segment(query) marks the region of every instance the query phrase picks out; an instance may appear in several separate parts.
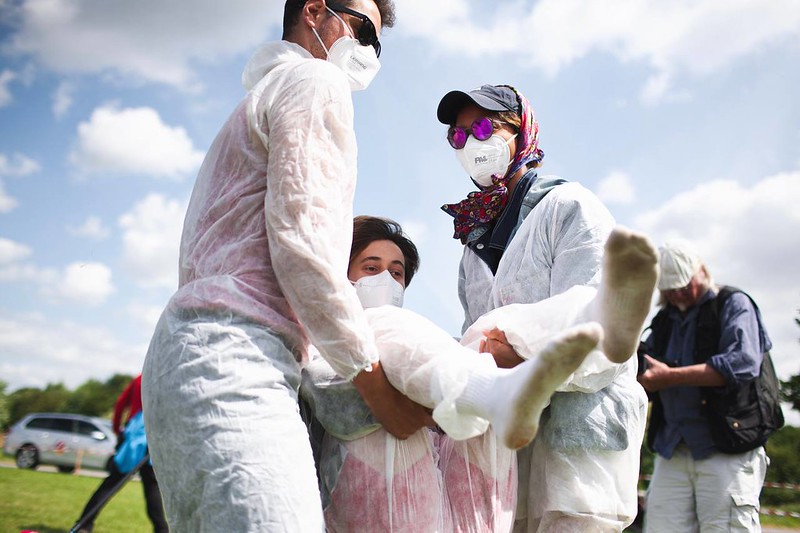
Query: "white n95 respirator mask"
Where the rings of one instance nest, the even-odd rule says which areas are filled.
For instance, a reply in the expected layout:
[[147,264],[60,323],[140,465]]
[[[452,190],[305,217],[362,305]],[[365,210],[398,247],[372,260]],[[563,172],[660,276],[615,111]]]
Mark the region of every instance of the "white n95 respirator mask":
[[398,281],[394,279],[389,271],[385,270],[379,274],[372,276],[366,276],[361,278],[353,284],[359,299],[364,309],[378,307],[384,305],[393,305],[399,307],[403,305],[404,288]]
[[353,37],[349,26],[335,13],[328,8],[331,13],[340,21],[351,35],[341,37],[334,42],[330,49],[325,46],[316,29],[312,28],[313,32],[320,44],[326,52],[328,61],[337,66],[347,77],[351,91],[357,91],[366,89],[379,71],[380,65],[376,50],[373,46],[363,45]]
[[355,39],[348,37],[342,37],[333,43],[328,53],[328,60],[340,68],[347,76],[351,91],[357,91],[366,89],[374,78],[380,68],[380,63],[372,46],[363,46]]
[[492,185],[492,175],[504,176],[511,161],[510,149],[508,143],[517,136],[515,135],[507,140],[497,134],[493,134],[490,138],[483,141],[476,139],[473,135],[468,138],[463,148],[455,151],[458,159],[463,168],[480,187],[488,187]]

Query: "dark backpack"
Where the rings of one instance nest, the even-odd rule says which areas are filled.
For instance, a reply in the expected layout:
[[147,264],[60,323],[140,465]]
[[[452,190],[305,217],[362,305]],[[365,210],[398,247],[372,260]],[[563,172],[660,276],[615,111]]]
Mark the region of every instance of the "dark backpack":
[[[784,425],[784,419],[779,399],[780,387],[769,352],[764,352],[758,377],[730,392],[726,387],[702,387],[703,402],[713,442],[720,452],[731,454],[742,453],[764,445],[770,435]],[[749,295],[733,287],[722,287],[716,298],[702,307],[698,313],[695,358],[695,363],[703,363],[718,350],[721,329],[719,318],[720,311],[731,294],[740,292],[749,298],[754,307],[759,323],[759,331],[763,333],[759,308]],[[655,357],[662,360],[670,334],[671,323],[663,309],[653,320],[651,324]],[[653,405],[648,433],[648,445],[651,449],[657,432],[663,424],[663,409],[657,393],[651,396]]]

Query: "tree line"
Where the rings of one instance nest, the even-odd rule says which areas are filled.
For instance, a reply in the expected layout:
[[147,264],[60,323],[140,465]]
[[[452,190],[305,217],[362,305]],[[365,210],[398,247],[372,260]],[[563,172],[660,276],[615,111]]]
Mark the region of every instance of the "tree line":
[[7,383],[0,380],[0,427],[5,432],[16,422],[28,414],[37,412],[74,413],[97,417],[108,418],[112,417],[115,401],[134,376],[123,374],[115,374],[104,382],[94,379],[90,379],[73,390],[69,390],[63,383],[49,384],[45,388],[25,387],[9,393]]
[[[25,387],[8,394],[7,383],[0,381],[0,427],[4,431],[27,414],[37,412],[66,412],[106,418],[112,417],[115,400],[134,376],[123,374],[116,374],[104,382],[92,378],[72,391],[62,384],[48,384],[45,388]],[[767,481],[786,483],[800,483],[800,428],[787,426],[772,435],[766,446],[771,462],[767,475]],[[800,411],[800,373],[781,383],[781,392],[784,400],[795,410]],[[800,502],[800,493],[795,493],[765,490],[764,497],[774,503]],[[652,472],[653,455],[643,444],[641,472],[646,475]]]

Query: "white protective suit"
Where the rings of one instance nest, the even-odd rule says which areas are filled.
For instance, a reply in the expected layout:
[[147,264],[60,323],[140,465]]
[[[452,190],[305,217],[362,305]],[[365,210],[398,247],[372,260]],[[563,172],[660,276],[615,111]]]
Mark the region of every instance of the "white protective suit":
[[[536,356],[553,336],[574,325],[591,322],[596,289],[577,285],[564,293],[537,304],[510,305],[490,311],[466,331],[460,346],[446,333],[415,313],[387,306],[365,310],[373,330],[384,370],[392,384],[417,402],[434,409],[434,418],[446,434],[423,429],[404,441],[398,441],[379,427],[353,387],[337,376],[323,358],[314,358],[304,370],[301,393],[311,404],[316,418],[328,432],[321,445],[320,481],[328,531],[444,531],[499,532],[511,530],[516,499],[516,453],[501,445],[485,419],[459,413],[454,403],[467,385],[467,368],[495,367],[491,356],[477,353],[484,331],[497,327],[503,330],[516,351],[526,357]],[[574,388],[591,389],[604,386],[618,374],[620,366],[610,362],[600,350],[593,350],[568,380]]]
[[[518,452],[519,494],[515,531],[578,531],[605,532],[620,531],[636,517],[639,456],[644,430],[647,400],[643,390],[636,380],[636,358],[611,369],[598,366],[596,374],[568,380],[551,399],[551,405],[543,414],[539,433],[532,443]],[[599,285],[604,244],[614,224],[613,218],[595,195],[577,183],[567,183],[554,187],[523,220],[501,258],[495,275],[469,247],[465,247],[460,267],[459,292],[465,312],[465,327],[491,309],[518,303],[534,303],[564,292],[576,285]]]
[[314,58],[300,46],[284,41],[264,45],[251,59],[242,77],[248,93],[231,115],[210,148],[196,180],[184,224],[180,252],[179,287],[160,318],[147,354],[143,374],[143,400],[148,439],[172,531],[321,531],[323,522],[311,451],[297,403],[301,367],[306,357],[306,332],[337,373],[349,380],[378,358],[359,300],[346,276],[352,228],[352,200],[356,178],[356,152],[351,94],[346,76],[334,65]]

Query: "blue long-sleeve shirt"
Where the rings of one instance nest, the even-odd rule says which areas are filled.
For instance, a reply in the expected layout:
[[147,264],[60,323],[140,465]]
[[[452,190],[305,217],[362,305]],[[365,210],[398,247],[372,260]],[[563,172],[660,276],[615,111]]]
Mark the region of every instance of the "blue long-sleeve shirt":
[[[772,346],[765,330],[760,327],[760,315],[746,294],[738,292],[731,294],[719,312],[721,329],[719,352],[708,359],[706,363],[724,377],[726,388],[735,389],[758,376],[764,353]],[[658,391],[663,405],[665,423],[655,438],[654,447],[659,454],[668,459],[672,457],[675,448],[682,441],[686,443],[695,459],[703,459],[716,452],[701,403],[703,398],[699,387],[679,386]],[[671,366],[687,366],[695,364],[695,335],[697,318],[700,306],[707,301],[717,297],[717,293],[710,289],[699,301],[684,314],[674,307],[669,308],[668,317],[672,323],[671,333],[666,348],[664,361]],[[654,339],[651,335],[646,342],[648,352],[652,353]]]

